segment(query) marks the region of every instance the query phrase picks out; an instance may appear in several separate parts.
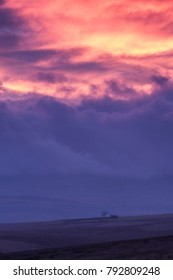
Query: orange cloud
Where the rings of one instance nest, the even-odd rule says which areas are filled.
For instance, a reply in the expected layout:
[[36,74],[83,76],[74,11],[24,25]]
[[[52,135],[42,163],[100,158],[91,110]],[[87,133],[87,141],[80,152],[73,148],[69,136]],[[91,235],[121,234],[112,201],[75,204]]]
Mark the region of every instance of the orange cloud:
[[[0,78],[4,85],[8,88],[25,92],[32,91],[68,98],[76,98],[84,94],[91,94],[90,89],[94,84],[104,95],[106,91],[105,82],[115,80],[121,87],[126,88],[126,82],[131,88],[141,92],[152,92],[153,82],[150,77],[159,75],[173,77],[172,68],[173,61],[171,56],[163,55],[172,51],[172,30],[173,2],[169,0],[164,1],[158,0],[145,1],[139,0],[121,0],[117,1],[109,0],[104,1],[94,0],[83,1],[85,0],[38,1],[32,2],[28,0],[7,0],[0,9],[1,16],[0,23],[0,39],[4,41],[0,46],[1,65],[0,70]],[[60,82],[59,76],[66,77]]]

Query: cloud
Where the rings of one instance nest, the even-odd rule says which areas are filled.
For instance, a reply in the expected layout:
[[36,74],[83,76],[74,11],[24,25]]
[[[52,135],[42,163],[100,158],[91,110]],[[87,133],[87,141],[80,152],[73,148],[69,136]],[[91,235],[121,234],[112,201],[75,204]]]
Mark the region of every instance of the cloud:
[[22,63],[31,63],[49,59],[56,55],[56,51],[54,50],[30,50],[28,51],[21,51],[9,52],[2,54],[5,56],[3,57],[11,58]]
[[63,63],[65,60],[65,62],[69,60],[70,58],[78,56],[84,51],[84,49],[78,48],[70,49],[72,48],[68,49],[37,49],[25,50],[21,50],[13,52],[8,52],[4,54],[7,57],[15,59],[22,62],[31,63],[43,60],[53,59]]
[[156,76],[154,75],[151,77],[152,81],[153,81],[157,84],[161,86],[166,85],[164,84],[168,83],[169,79],[167,77],[161,76]]
[[[5,77],[9,77],[8,81],[9,85],[11,79],[13,84],[16,79],[16,87],[21,84],[20,89],[23,88],[28,91],[34,91],[39,83],[39,92],[47,94],[57,95],[58,93],[62,92],[62,88],[55,88],[55,84],[66,83],[65,89],[69,88],[72,93],[67,96],[71,97],[84,94],[82,93],[89,95],[98,93],[104,95],[106,94],[124,98],[133,98],[137,97],[138,93],[134,86],[136,85],[151,84],[151,76],[158,76],[159,74],[156,70],[143,66],[141,62],[135,63],[135,64],[127,60],[132,58],[123,58],[109,54],[103,54],[98,56],[94,56],[90,58],[84,59],[87,48],[79,48],[70,49],[40,49],[12,51],[9,50],[1,52],[1,62],[6,72]],[[76,94],[70,89],[76,88]],[[46,88],[46,83],[50,85],[49,88]],[[92,86],[92,85],[95,85],[95,91]],[[139,91],[146,91],[141,88]],[[66,94],[67,90],[65,90],[64,95]]]
[[137,93],[131,88],[127,87],[123,85],[123,86],[118,85],[118,83],[114,80],[110,80],[106,81],[106,91],[107,93],[111,93],[116,96],[125,97],[130,97],[130,96],[134,98]]
[[0,28],[9,28],[11,29],[20,28],[20,26],[24,24],[24,21],[22,17],[18,15],[17,11],[15,9],[5,8],[0,8]]
[[44,72],[43,72],[39,72],[35,75],[35,79],[39,81],[46,82],[51,84],[52,83],[63,83],[67,81],[68,80],[66,76],[61,73]]
[[5,0],[0,0],[0,5],[3,5],[5,2]]
[[[142,0],[137,1],[133,1],[132,5],[128,5],[128,1],[121,1],[117,3],[114,3],[107,6],[107,13],[108,13],[106,26],[113,24],[119,24],[123,33],[127,31],[136,35],[140,33],[146,38],[149,36],[153,42],[158,38],[163,38],[163,37],[167,38],[171,37],[171,33],[168,27],[172,24],[172,1],[160,1],[154,0],[144,4]],[[116,11],[116,17],[114,15]],[[155,38],[151,38],[152,35]]]
[[85,50],[83,47],[83,49],[79,48],[75,48],[73,49],[63,49],[65,50],[60,49],[60,50],[56,49],[48,50],[48,49],[20,51],[10,52],[3,53],[3,56],[20,62],[21,63],[37,63],[35,62],[50,60],[50,63],[48,63],[47,68],[51,70],[58,70],[70,72],[97,72],[104,71],[107,69],[106,68],[101,62],[97,61],[84,61],[74,62],[71,60],[81,55]]
[[[84,100],[80,105],[73,107],[60,102],[53,98],[47,97],[26,97],[26,99],[15,101],[5,101],[1,102],[1,154],[5,157],[10,153],[6,165],[2,155],[1,159],[1,172],[5,171],[17,173],[24,172],[45,172],[58,174],[60,172],[91,172],[97,173],[104,172],[110,174],[125,176],[155,176],[171,172],[172,160],[172,154],[170,151],[170,145],[173,135],[171,131],[173,103],[172,102],[172,88],[167,88],[163,95],[162,91],[149,97],[141,97],[140,99],[131,101],[117,101],[110,98]],[[13,166],[13,158],[18,161]],[[47,161],[43,160],[47,157]]]
[[107,70],[105,66],[98,62],[92,61],[86,61],[88,62],[84,62],[72,63],[71,62],[63,63],[61,64],[56,67],[57,69],[66,71],[75,72],[105,72]]
[[[95,99],[90,97],[83,99],[82,102],[78,107],[79,110],[89,110],[99,112],[101,113],[102,112],[106,114],[107,112],[108,114],[120,112],[121,113],[125,112],[127,113],[132,110],[133,110],[134,106],[134,104],[131,100],[131,102],[125,102],[122,100],[113,100],[111,97],[105,96],[104,97]],[[142,106],[144,102],[144,100],[143,99],[142,102]],[[138,99],[139,104],[140,106],[140,103]]]
[[8,8],[0,7],[0,48],[2,51],[10,49],[14,49],[18,47],[19,47],[20,44],[24,44],[27,34],[29,31],[28,24],[25,18],[20,15],[19,11],[13,8]]
[[[1,125],[2,129],[1,134],[1,160],[0,164],[1,168],[1,175],[8,174],[13,174],[28,173],[35,174],[46,173],[50,174],[65,173],[68,169],[70,173],[91,170],[91,172],[97,172],[102,169],[102,164],[91,156],[86,154],[85,156],[72,149],[63,141],[63,137],[68,135],[64,133],[71,133],[70,139],[77,137],[72,135],[73,131],[77,125],[73,124],[73,120],[75,117],[75,111],[66,105],[47,97],[43,98],[37,97],[33,99],[31,98],[25,100],[1,102],[0,112],[1,116]],[[43,161],[45,156],[50,159],[46,162]],[[63,126],[65,130],[63,133]]]
[[[13,220],[39,219],[45,217],[51,220],[57,210],[61,218],[77,216],[71,204],[82,203],[80,214],[84,216],[96,214],[106,208],[111,211],[118,211],[125,214],[129,213],[136,214],[142,211],[157,211],[164,207],[165,196],[168,202],[172,191],[173,173],[172,175],[173,156],[172,148],[173,136],[172,128],[173,122],[173,102],[172,85],[170,83],[155,92],[151,95],[132,100],[125,101],[115,100],[109,97],[95,98],[84,98],[79,105],[72,105],[61,102],[52,97],[38,95],[12,96],[1,99],[0,106],[0,170],[1,196],[11,195],[6,201],[10,199],[13,210],[17,197],[20,201],[26,201],[26,207],[22,204],[13,213],[17,213],[14,219],[12,212],[8,212],[7,218]],[[34,207],[32,211],[28,205],[27,197],[39,197],[42,214],[35,215],[36,205],[33,199]],[[158,201],[158,208],[153,206],[153,201]],[[163,190],[170,195],[163,196]],[[44,201],[49,196],[50,203]],[[57,205],[53,204],[53,199],[57,200]],[[5,203],[3,210],[8,208]],[[66,207],[70,198],[69,207]],[[21,219],[21,208],[23,214]],[[62,205],[60,201],[64,201]],[[90,213],[89,209],[93,209]]]
[[[0,53],[1,61],[3,68],[3,74],[1,78],[4,82],[6,80],[11,89],[15,87],[14,91],[19,88],[25,92],[35,91],[37,87],[38,89],[37,93],[42,93],[62,96],[68,94],[69,98],[77,94],[90,93],[90,76],[94,75],[98,76],[97,79],[105,73],[109,73],[109,63],[106,61],[98,59],[100,58],[83,59],[83,56],[86,51],[86,48],[78,48],[70,49],[72,48],[60,49],[41,49],[19,50],[12,51],[8,49],[7,51],[4,46],[4,50]],[[2,44],[7,44],[4,40]],[[75,94],[73,89],[77,89]],[[60,87],[63,83],[66,85]]]
[[21,41],[21,37],[16,34],[10,33],[10,31],[7,35],[7,33],[0,33],[0,49],[8,49],[13,48],[19,45],[20,41]]

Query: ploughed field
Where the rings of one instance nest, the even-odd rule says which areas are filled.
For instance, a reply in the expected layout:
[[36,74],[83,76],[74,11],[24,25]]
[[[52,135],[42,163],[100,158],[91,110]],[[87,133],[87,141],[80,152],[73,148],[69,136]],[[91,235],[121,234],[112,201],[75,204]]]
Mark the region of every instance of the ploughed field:
[[80,219],[56,221],[10,224],[0,224],[0,259],[88,259],[173,259],[173,214],[166,214],[164,215],[140,216],[132,217]]

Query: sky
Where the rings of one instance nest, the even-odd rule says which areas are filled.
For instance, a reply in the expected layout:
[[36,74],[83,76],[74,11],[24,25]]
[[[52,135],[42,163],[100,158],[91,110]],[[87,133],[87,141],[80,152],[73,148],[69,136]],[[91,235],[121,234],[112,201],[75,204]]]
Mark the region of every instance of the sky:
[[134,215],[173,212],[172,198],[173,192],[173,151],[172,147],[173,137],[173,2],[169,0],[132,0],[87,0],[52,0],[48,1],[10,0],[0,0],[0,209],[1,213],[0,222],[10,222],[100,216],[103,210],[111,214],[126,215]]

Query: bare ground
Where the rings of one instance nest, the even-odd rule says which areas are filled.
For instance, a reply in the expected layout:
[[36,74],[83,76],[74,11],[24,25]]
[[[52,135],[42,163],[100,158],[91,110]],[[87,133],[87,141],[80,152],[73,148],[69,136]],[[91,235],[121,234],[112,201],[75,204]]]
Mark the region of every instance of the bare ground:
[[140,216],[136,217],[121,217],[117,219],[106,218],[106,219],[99,218],[43,222],[12,224],[0,224],[0,259],[46,259],[44,260],[52,259],[56,260],[75,259],[81,260],[88,259],[126,259],[169,259],[173,260],[173,214],[167,215]]
[[18,259],[23,260],[68,260],[88,260],[123,260],[141,260],[139,259],[146,260],[144,259],[153,260],[173,260],[173,236],[168,236],[169,237],[146,238],[148,239],[131,240],[101,243],[88,245],[80,246],[50,249],[40,250],[33,250],[29,251],[0,254],[0,259],[7,260],[14,260]]

